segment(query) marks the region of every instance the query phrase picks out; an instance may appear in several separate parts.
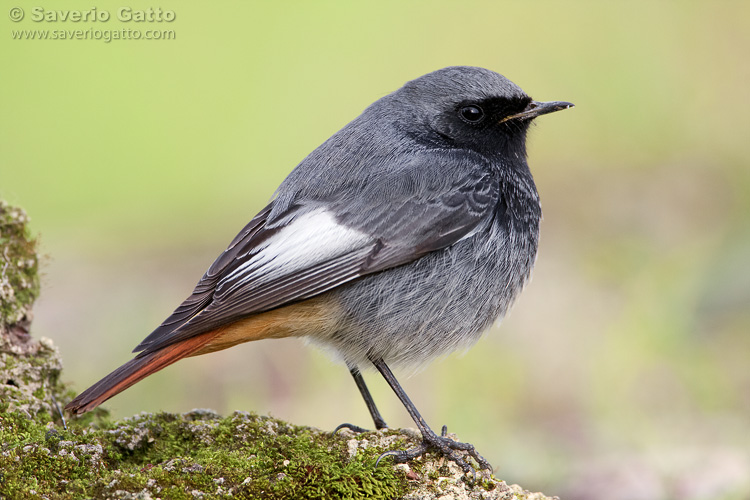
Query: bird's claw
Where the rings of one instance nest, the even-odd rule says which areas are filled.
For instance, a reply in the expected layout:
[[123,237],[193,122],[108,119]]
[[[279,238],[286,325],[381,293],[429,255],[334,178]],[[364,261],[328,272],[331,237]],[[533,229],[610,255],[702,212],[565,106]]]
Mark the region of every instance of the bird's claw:
[[442,431],[440,436],[428,429],[429,432],[423,434],[423,441],[417,446],[407,450],[394,450],[388,451],[380,455],[376,462],[376,467],[384,457],[394,456],[394,461],[398,463],[403,463],[418,457],[430,450],[437,450],[444,456],[455,463],[466,473],[472,473],[476,481],[476,471],[457,451],[464,451],[474,459],[481,469],[492,471],[492,467],[487,460],[480,455],[472,444],[455,441],[447,436],[447,426],[443,426]]
[[367,432],[369,430],[349,423],[342,423],[333,430],[332,434],[337,434],[340,430],[345,428],[350,430],[357,434]]

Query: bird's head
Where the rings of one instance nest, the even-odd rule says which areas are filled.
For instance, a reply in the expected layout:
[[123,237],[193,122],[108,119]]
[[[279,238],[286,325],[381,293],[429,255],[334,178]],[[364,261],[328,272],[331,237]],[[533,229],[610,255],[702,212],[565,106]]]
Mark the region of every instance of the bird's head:
[[389,96],[398,126],[411,137],[447,147],[468,148],[486,155],[500,154],[525,157],[525,145],[526,133],[531,122],[537,116],[572,107],[570,102],[540,102],[532,100],[521,88],[500,74],[483,68],[459,66],[445,68],[425,75],[409,82]]

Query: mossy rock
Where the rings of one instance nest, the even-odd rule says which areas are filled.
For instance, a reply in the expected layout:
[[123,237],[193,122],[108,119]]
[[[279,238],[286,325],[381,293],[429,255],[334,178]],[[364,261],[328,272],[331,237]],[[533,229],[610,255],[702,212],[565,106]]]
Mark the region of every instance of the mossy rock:
[[337,434],[290,424],[273,418],[242,412],[222,417],[209,410],[195,410],[181,415],[143,413],[119,422],[110,422],[101,417],[88,425],[70,422],[67,430],[53,423],[27,419],[19,413],[2,411],[0,433],[4,447],[0,459],[0,492],[7,498],[100,498],[139,499],[250,498],[289,499],[311,498],[388,499],[466,498],[479,499],[542,499],[546,497],[509,486],[487,475],[479,475],[476,481],[450,462],[430,454],[407,465],[374,464],[382,451],[417,444],[414,432],[391,430],[354,434],[346,430]]
[[453,463],[431,453],[407,464],[393,465],[387,457],[376,467],[377,456],[388,450],[410,447],[419,443],[419,433],[408,430],[387,430],[357,434],[344,430],[335,434],[241,411],[222,417],[210,410],[195,410],[182,414],[141,414],[116,422],[110,420],[102,408],[65,422],[59,408],[74,396],[60,381],[62,363],[58,351],[50,339],[34,340],[29,334],[32,304],[39,291],[35,242],[29,235],[24,212],[0,202],[2,229],[0,252],[4,257],[3,281],[2,318],[0,332],[0,500],[104,498],[121,499],[202,499],[227,498],[298,499],[398,499],[541,499],[548,498],[508,485],[483,472],[474,477],[465,474]]
[[38,260],[36,250],[36,240],[30,236],[27,225],[28,217],[22,209],[10,206],[0,199],[0,331],[13,327],[19,330],[28,330],[31,320],[31,306],[39,293]]

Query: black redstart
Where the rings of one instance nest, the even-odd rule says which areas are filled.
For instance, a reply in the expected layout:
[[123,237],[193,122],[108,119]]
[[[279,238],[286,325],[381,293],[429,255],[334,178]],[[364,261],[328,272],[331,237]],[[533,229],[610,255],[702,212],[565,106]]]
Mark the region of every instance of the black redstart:
[[135,348],[137,356],[76,397],[66,408],[79,414],[90,410],[149,375],[182,358],[212,352],[257,339],[303,336],[335,352],[350,370],[378,429],[386,427],[358,370],[361,366],[377,368],[400,398],[423,435],[423,443],[414,449],[386,452],[398,461],[407,461],[435,448],[469,472],[473,468],[456,450],[467,450],[482,468],[492,468],[468,443],[460,443],[434,433],[426,424],[387,366],[421,364],[441,354],[473,344],[494,321],[503,316],[528,279],[537,253],[541,209],[538,195],[526,159],[526,134],[533,117],[572,107],[568,102],[535,102],[512,82],[495,72],[475,67],[447,67],[416,79],[377,101],[305,158],[281,184],[271,202],[250,221],[203,275],[191,295],[168,318]]

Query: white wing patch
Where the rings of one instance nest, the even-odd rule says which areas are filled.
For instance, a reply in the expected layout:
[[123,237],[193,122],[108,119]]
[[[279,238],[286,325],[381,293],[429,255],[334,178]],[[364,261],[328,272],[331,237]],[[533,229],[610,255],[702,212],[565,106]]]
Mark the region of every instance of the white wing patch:
[[329,260],[373,244],[373,239],[364,233],[337,223],[332,215],[324,209],[320,208],[295,218],[285,227],[259,247],[251,258],[221,280],[217,286],[217,292],[222,295],[251,282],[260,284],[291,275],[298,271],[321,264]]

